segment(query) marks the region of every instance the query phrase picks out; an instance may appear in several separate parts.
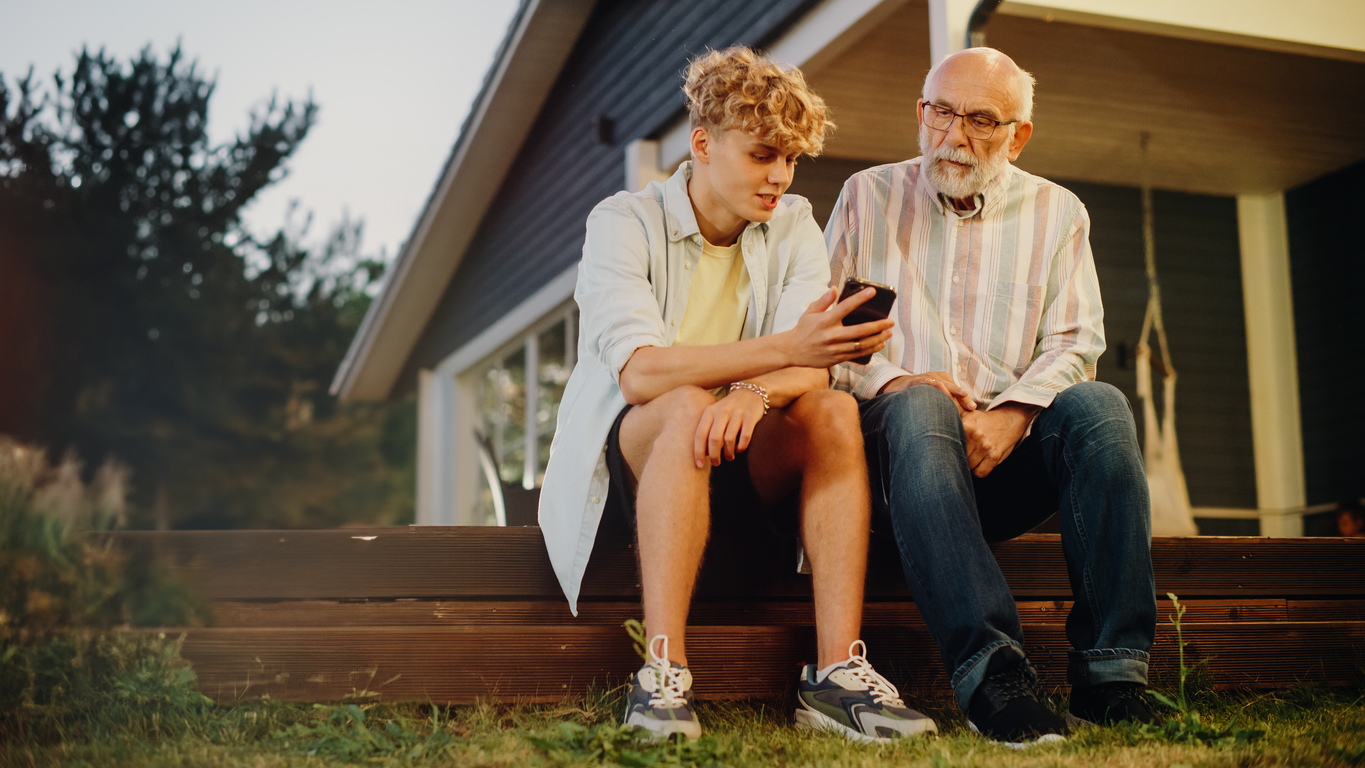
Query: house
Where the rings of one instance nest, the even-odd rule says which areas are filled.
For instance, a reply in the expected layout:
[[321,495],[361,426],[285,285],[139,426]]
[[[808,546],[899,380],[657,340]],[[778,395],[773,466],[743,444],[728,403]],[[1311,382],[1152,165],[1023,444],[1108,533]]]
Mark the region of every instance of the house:
[[699,51],[741,43],[767,48],[778,60],[802,67],[840,126],[820,159],[801,162],[791,192],[809,197],[823,222],[845,178],[858,169],[917,156],[914,105],[930,63],[974,40],[1002,49],[1037,77],[1034,136],[1017,165],[1072,188],[1089,208],[1110,346],[1098,374],[1134,398],[1133,354],[1149,294],[1143,262],[1140,140],[1147,133],[1158,269],[1179,390],[1177,421],[1189,490],[1203,531],[1299,535],[1303,511],[1365,493],[1365,405],[1360,396],[1365,353],[1365,321],[1357,294],[1365,282],[1365,235],[1357,225],[1365,200],[1365,7],[1351,0],[1303,0],[1297,3],[1149,0],[744,0],[523,0],[428,203],[336,375],[333,391],[346,401],[419,394],[418,523],[443,525],[531,521],[560,397],[575,355],[574,283],[587,213],[600,198],[664,177],[685,157],[687,129],[679,86],[685,61]]

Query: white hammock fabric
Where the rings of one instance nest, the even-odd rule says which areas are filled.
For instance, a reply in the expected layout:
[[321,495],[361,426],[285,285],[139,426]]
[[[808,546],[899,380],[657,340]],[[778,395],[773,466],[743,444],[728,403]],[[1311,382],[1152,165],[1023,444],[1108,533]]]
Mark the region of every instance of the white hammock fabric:
[[1137,374],[1137,392],[1143,410],[1144,428],[1144,461],[1151,500],[1152,534],[1162,536],[1193,536],[1199,534],[1193,518],[1179,453],[1175,425],[1175,374],[1168,367],[1164,376],[1163,405],[1164,417],[1158,421],[1152,393],[1151,350],[1145,343],[1139,343],[1136,352]]
[[[1194,521],[1177,442],[1175,412],[1176,373],[1170,355],[1162,317],[1159,285],[1156,272],[1151,191],[1147,176],[1147,136],[1145,132],[1142,137],[1142,177],[1143,232],[1146,268],[1149,284],[1149,298],[1141,336],[1136,349],[1137,394],[1143,411],[1144,431],[1144,462],[1151,500],[1152,534],[1163,536],[1193,536],[1199,534]],[[1153,395],[1151,370],[1153,362],[1148,339],[1153,328],[1157,334],[1160,349],[1163,380],[1163,417],[1158,421]]]

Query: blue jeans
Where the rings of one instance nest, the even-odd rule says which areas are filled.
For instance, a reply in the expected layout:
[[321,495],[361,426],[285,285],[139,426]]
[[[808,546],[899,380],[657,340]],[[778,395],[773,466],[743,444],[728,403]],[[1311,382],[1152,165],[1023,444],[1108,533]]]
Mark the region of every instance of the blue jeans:
[[967,462],[966,441],[960,417],[952,399],[935,388],[919,385],[861,403],[862,424],[869,466],[874,510],[889,517],[909,588],[939,649],[959,704],[964,710],[984,677],[989,657],[1000,651],[1023,656],[1023,635],[1014,600],[987,543],[1017,537],[1060,510],[1062,545],[1075,602],[1066,622],[1071,646],[1066,677],[1072,685],[1083,686],[1116,681],[1147,682],[1148,654],[1154,639],[1156,615],[1155,589],[1150,552],[1150,499],[1130,405],[1120,391],[1103,383],[1083,382],[1064,390],[1035,419],[1031,433],[983,480],[974,477]]

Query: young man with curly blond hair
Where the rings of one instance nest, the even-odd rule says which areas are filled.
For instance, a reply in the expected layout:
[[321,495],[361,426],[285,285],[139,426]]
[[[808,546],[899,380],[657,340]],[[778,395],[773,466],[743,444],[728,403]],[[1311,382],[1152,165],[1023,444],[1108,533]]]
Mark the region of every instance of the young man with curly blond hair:
[[796,718],[799,725],[839,731],[864,742],[934,730],[933,721],[905,707],[894,688],[858,653],[870,507],[856,401],[828,388],[830,366],[882,348],[889,335],[889,320],[844,327],[841,319],[872,295],[870,290],[835,305],[822,233],[805,199],[785,195],[800,154],[818,155],[829,127],[825,106],[796,70],[787,70],[743,47],[703,54],[691,62],[684,87],[691,116],[690,159],[668,181],[603,200],[590,214],[575,295],[581,314],[578,363],[566,388],[538,512],[549,556],[573,609],[594,541],[606,530],[635,530],[649,660],[631,679],[624,722],[664,735],[701,735],[692,707],[685,629],[692,593],[709,535],[741,536],[759,546],[803,544],[813,577],[819,661],[802,672]]

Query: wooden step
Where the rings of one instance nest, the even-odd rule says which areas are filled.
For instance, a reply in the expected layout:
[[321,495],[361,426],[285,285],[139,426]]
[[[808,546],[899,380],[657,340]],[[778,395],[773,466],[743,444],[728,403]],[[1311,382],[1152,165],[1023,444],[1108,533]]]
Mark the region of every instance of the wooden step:
[[[154,557],[167,564],[213,602],[214,626],[186,631],[185,653],[199,674],[201,690],[221,702],[258,698],[294,701],[326,701],[350,698],[468,703],[489,697],[541,701],[620,684],[639,664],[620,623],[640,616],[634,556],[626,542],[599,542],[585,580],[578,618],[571,615],[548,564],[538,528],[421,528],[118,534],[114,538],[136,556]],[[1189,659],[1207,659],[1206,678],[1217,687],[1281,687],[1304,683],[1359,683],[1365,659],[1365,539],[1156,538],[1152,547],[1161,615],[1153,658],[1153,678],[1173,679],[1176,650],[1166,592],[1176,592],[1187,607],[1184,623]],[[810,578],[794,573],[794,553],[730,542],[712,542],[689,620],[688,646],[699,698],[780,696],[791,687],[799,664],[815,657]],[[897,555],[882,536],[872,547],[863,629],[873,663],[906,691],[922,696],[947,696],[947,680],[934,643],[905,588]],[[992,547],[1018,603],[1030,656],[1048,687],[1063,686],[1068,645],[1064,625],[1071,598],[1058,535],[1028,535]]]
[[[190,629],[183,653],[193,664],[205,694],[223,702],[262,698],[289,701],[324,701],[377,696],[387,700],[416,700],[467,704],[494,696],[506,700],[550,701],[594,686],[600,690],[621,684],[640,664],[623,629],[613,625],[577,625]],[[1221,688],[1286,687],[1304,683],[1351,683],[1359,678],[1361,657],[1353,649],[1365,648],[1365,621],[1199,623],[1184,626],[1188,664],[1206,658],[1208,679]],[[807,626],[689,626],[688,645],[696,695],[702,699],[780,696],[794,683],[800,663],[814,659],[814,632]],[[935,645],[923,624],[900,627],[865,627],[870,660],[902,690],[924,698],[947,695],[947,679]],[[1063,687],[1068,647],[1063,624],[1025,624],[1026,648],[1047,688]],[[1152,677],[1169,682],[1176,678],[1174,630],[1167,624],[1159,628]]]
[[[604,625],[618,627],[629,618],[642,619],[639,601],[582,603],[575,619],[565,601],[463,601],[406,599],[345,601],[312,600],[284,601],[218,601],[213,604],[213,627],[220,628],[316,627],[320,628],[500,626],[563,625]],[[1261,599],[1257,600],[1197,599],[1186,602],[1185,623],[1285,622],[1326,621],[1352,614],[1365,621],[1365,601]],[[688,621],[691,626],[761,625],[814,627],[813,605],[809,602],[731,602],[698,602],[692,608]],[[864,627],[924,625],[915,603],[908,602],[869,602],[864,605],[863,622]],[[1069,601],[1016,601],[1022,624],[1064,623],[1073,602]],[[1159,623],[1167,624],[1174,611],[1169,599],[1158,600]]]
[[[212,599],[508,598],[553,600],[561,597],[538,528],[412,527],[300,531],[128,532],[116,536],[133,551],[165,559]],[[1365,595],[1365,539],[1334,538],[1157,537],[1151,546],[1158,595],[1173,592],[1182,597],[1227,597]],[[716,540],[709,548],[696,594],[699,601],[741,595],[746,599],[810,599],[809,577],[795,574],[795,553]],[[1016,598],[1065,598],[1071,595],[1058,534],[1029,534],[991,547]],[[595,550],[582,587],[582,600],[637,598],[638,592],[634,555],[625,544]],[[909,599],[897,555],[884,536],[874,540],[869,562],[868,599]]]

